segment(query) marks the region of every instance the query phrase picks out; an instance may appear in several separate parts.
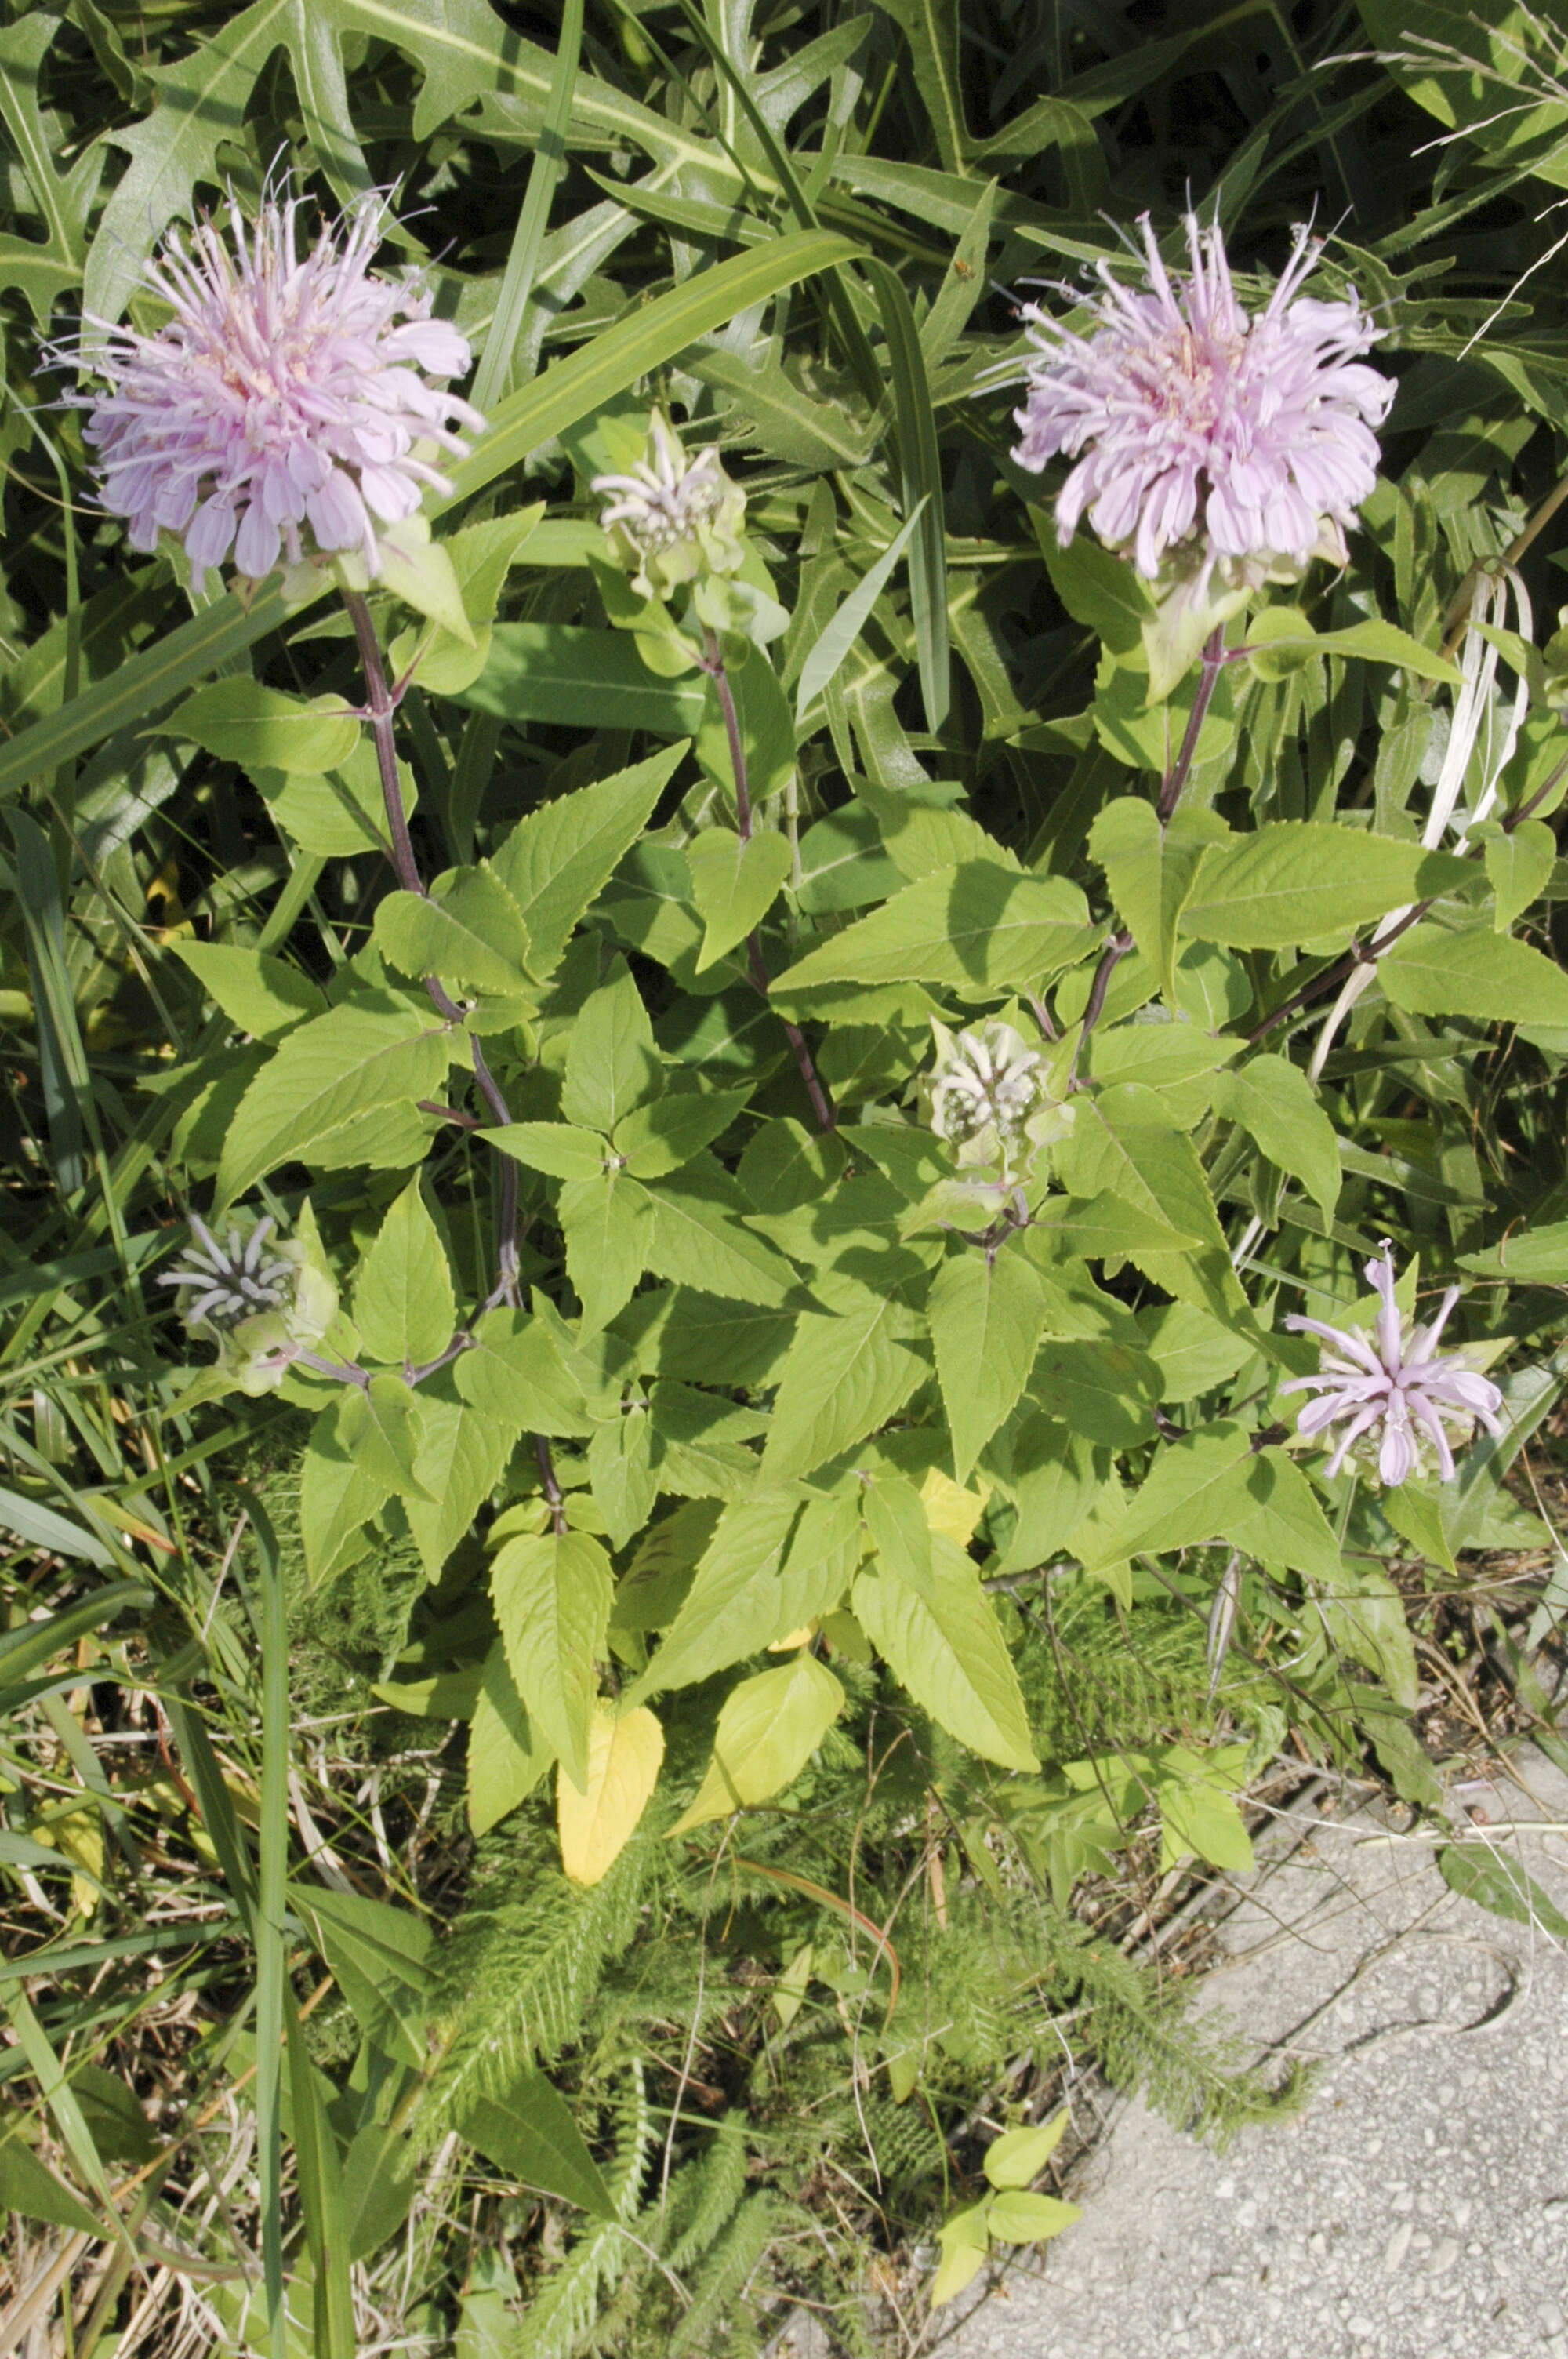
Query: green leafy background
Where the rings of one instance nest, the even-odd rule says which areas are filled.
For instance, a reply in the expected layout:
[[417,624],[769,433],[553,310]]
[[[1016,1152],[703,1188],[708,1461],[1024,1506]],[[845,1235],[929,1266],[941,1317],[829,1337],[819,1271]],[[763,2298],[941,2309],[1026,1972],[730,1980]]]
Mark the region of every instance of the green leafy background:
[[[1514,6],[1063,8],[1047,0],[567,5],[74,0],[0,9],[0,275],[5,524],[0,629],[0,1022],[5,1028],[0,1519],[16,1538],[1,1648],[8,2098],[0,2190],[16,2237],[77,2238],[49,2289],[85,2354],[137,2316],[141,2268],[187,2252],[222,2349],[350,2353],[368,2328],[462,2354],[759,2351],[778,2299],[819,2302],[843,2350],[870,2350],[866,2270],[919,2308],[933,2287],[914,2249],[943,2219],[939,2299],[1006,2245],[1066,2229],[1054,2118],[1065,2047],[1215,2136],[1286,2107],[1126,1954],[1142,1913],[1204,1867],[1245,1868],[1252,1803],[1311,1764],[1376,1777],[1433,1813],[1464,1739],[1427,1674],[1473,1646],[1551,1745],[1552,1543],[1568,1227],[1560,878],[1563,274],[1547,211],[1568,174],[1568,60],[1550,19]],[[388,592],[374,607],[406,694],[396,744],[427,898],[391,875],[351,636],[329,597],[189,600],[169,553],[141,559],[93,502],[81,420],[38,358],[82,313],[157,323],[137,273],[164,229],[287,170],[329,212],[373,187],[399,191],[395,244],[474,345],[488,429],[432,508],[464,609],[438,635]],[[1173,258],[1185,190],[1224,223],[1245,292],[1260,300],[1315,207],[1325,289],[1358,288],[1399,389],[1353,553],[1238,620],[1169,827],[1154,810],[1198,681],[1151,699],[1143,584],[1087,538],[1057,548],[1044,484],[1013,467],[1007,375],[1027,353],[1007,289],[1044,277],[1070,294],[1145,209]],[[757,827],[743,822],[715,683],[643,660],[587,487],[657,401],[747,489],[752,631],[730,671]],[[1363,1264],[1390,1237],[1412,1305],[1463,1286],[1451,1332],[1503,1386],[1505,1433],[1394,1493],[1297,1446],[1284,1381],[1316,1365],[1284,1315],[1365,1319]],[[250,1399],[209,1367],[158,1288],[189,1217],[240,1206],[319,1239],[353,1384],[306,1367]],[[1073,1115],[1019,1191],[975,1212],[927,1118],[934,1035],[1000,1017],[1053,1061]],[[1485,723],[1461,786],[1482,825],[1428,827],[1466,676],[1486,661]],[[222,2115],[254,2155],[217,2208],[188,2140]],[[1476,1869],[1458,1829],[1444,1873],[1510,1916],[1539,1904]],[[515,1299],[496,1287],[494,1233],[515,1190],[523,1244]],[[557,1800],[600,1845],[594,1881],[563,1872]],[[474,1090],[476,1043],[512,1120]]]

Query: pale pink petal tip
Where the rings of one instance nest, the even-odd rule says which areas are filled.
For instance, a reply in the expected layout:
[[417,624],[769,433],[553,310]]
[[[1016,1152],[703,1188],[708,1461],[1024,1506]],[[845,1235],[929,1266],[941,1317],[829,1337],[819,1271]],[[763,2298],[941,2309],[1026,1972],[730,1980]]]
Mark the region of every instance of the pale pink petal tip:
[[269,198],[253,224],[231,203],[228,237],[205,219],[187,244],[176,229],[144,275],[148,290],[170,307],[171,318],[153,335],[94,321],[95,341],[49,356],[105,380],[107,392],[71,397],[91,413],[83,432],[97,452],[104,507],[127,518],[131,546],[151,552],[164,529],[178,533],[198,575],[232,557],[239,572],[257,578],[309,552],[359,549],[373,576],[381,570],[375,522],[398,523],[417,510],[427,487],[447,485],[428,462],[431,446],[461,457],[468,448],[455,429],[481,431],[480,414],[436,380],[463,375],[472,357],[466,339],[449,322],[430,317],[430,299],[415,273],[389,278],[371,271],[388,209],[373,194],[301,255],[297,231],[297,201]]
[[1102,261],[1094,329],[1079,335],[1032,305],[1023,308],[1041,356],[1030,364],[1014,462],[1035,473],[1058,454],[1076,462],[1055,503],[1058,535],[1065,545],[1086,513],[1097,536],[1153,580],[1171,549],[1201,542],[1206,562],[1224,560],[1304,569],[1330,532],[1350,524],[1373,488],[1379,452],[1376,434],[1394,397],[1394,383],[1357,361],[1379,336],[1354,297],[1328,301],[1298,293],[1320,248],[1303,229],[1268,306],[1250,317],[1235,297],[1221,231],[1186,216],[1191,275],[1171,278],[1144,216],[1146,291],[1128,288]]

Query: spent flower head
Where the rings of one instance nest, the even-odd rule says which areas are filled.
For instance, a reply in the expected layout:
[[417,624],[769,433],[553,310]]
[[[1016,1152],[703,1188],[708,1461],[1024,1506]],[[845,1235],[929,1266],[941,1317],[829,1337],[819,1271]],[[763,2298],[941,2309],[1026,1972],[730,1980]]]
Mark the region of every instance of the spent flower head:
[[662,600],[684,584],[708,577],[730,578],[739,573],[745,555],[741,536],[746,494],[725,475],[717,450],[708,445],[689,460],[667,419],[654,410],[640,454],[632,459],[626,472],[603,473],[592,479],[592,489],[608,502],[600,516],[612,560],[632,575],[633,586],[643,598]]
[[1045,1057],[1005,1020],[995,1016],[955,1034],[935,1018],[931,1019],[937,1054],[921,1089],[930,1128],[955,1148],[957,1163],[963,1169],[1000,1169],[1001,1181],[1010,1185],[1028,1172],[1036,1151],[1065,1135],[1072,1125],[1074,1110],[1056,1098]]
[[292,1363],[323,1337],[337,1313],[339,1297],[308,1215],[301,1216],[301,1235],[279,1240],[271,1215],[263,1215],[247,1231],[233,1223],[222,1242],[194,1213],[189,1222],[191,1236],[179,1261],[156,1282],[179,1290],[176,1307],[191,1335],[218,1344],[220,1367],[242,1390],[254,1395],[276,1389]]
[[1380,1299],[1372,1332],[1343,1329],[1299,1314],[1286,1318],[1286,1327],[1318,1336],[1325,1346],[1320,1374],[1292,1380],[1280,1388],[1284,1393],[1310,1390],[1318,1396],[1302,1408],[1297,1431],[1310,1438],[1344,1420],[1325,1473],[1336,1475],[1353,1449],[1370,1459],[1375,1445],[1377,1471],[1383,1484],[1398,1487],[1427,1460],[1447,1479],[1455,1472],[1451,1437],[1468,1440],[1477,1419],[1492,1435],[1501,1435],[1501,1391],[1457,1354],[1435,1356],[1436,1344],[1461,1290],[1455,1286],[1446,1291],[1435,1318],[1427,1325],[1406,1322],[1396,1299],[1391,1245],[1385,1239],[1379,1256],[1365,1265],[1364,1274]]
[[440,383],[468,371],[470,347],[451,324],[431,317],[431,298],[414,271],[388,278],[371,270],[388,213],[387,201],[373,192],[302,253],[298,201],[268,197],[253,224],[231,200],[228,237],[205,218],[186,244],[177,228],[142,274],[146,290],[169,307],[171,317],[152,334],[92,319],[75,343],[49,348],[49,361],[103,379],[109,390],[68,397],[90,413],[83,434],[96,451],[104,507],[128,518],[131,546],[151,552],[164,529],[178,535],[199,582],[232,554],[239,573],[254,579],[314,552],[358,551],[372,578],[380,571],[378,530],[412,517],[428,488],[449,487],[433,462],[441,451],[462,456],[468,448],[453,427],[482,430],[480,414]]
[[1354,296],[1328,301],[1300,293],[1322,247],[1304,228],[1265,308],[1250,316],[1238,301],[1218,223],[1206,230],[1188,213],[1189,277],[1169,276],[1146,214],[1141,220],[1148,285],[1141,292],[1125,286],[1102,261],[1095,329],[1080,335],[1031,304],[1022,310],[1041,356],[1030,364],[1014,461],[1035,473],[1059,453],[1076,461],[1055,501],[1057,534],[1065,546],[1086,514],[1097,536],[1154,582],[1174,551],[1197,565],[1204,590],[1217,564],[1231,587],[1296,577],[1316,555],[1346,561],[1344,529],[1373,490],[1379,451],[1375,433],[1394,397],[1393,382],[1358,362],[1379,335]]

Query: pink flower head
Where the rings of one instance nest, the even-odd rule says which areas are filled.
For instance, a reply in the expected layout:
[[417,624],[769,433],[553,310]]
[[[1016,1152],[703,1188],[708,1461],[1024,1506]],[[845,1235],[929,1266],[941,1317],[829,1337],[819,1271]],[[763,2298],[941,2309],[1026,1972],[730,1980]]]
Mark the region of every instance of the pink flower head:
[[1461,1290],[1450,1287],[1431,1325],[1407,1328],[1396,1300],[1391,1245],[1384,1240],[1379,1256],[1365,1265],[1364,1274],[1381,1299],[1374,1333],[1357,1332],[1296,1315],[1285,1319],[1287,1328],[1314,1333],[1325,1343],[1321,1374],[1292,1380],[1281,1387],[1283,1394],[1310,1389],[1319,1395],[1300,1411],[1298,1432],[1312,1437],[1342,1419],[1347,1420],[1325,1471],[1336,1475],[1354,1443],[1381,1427],[1378,1470],[1383,1484],[1397,1487],[1416,1470],[1422,1440],[1432,1442],[1443,1479],[1452,1478],[1455,1465],[1444,1418],[1462,1419],[1467,1430],[1477,1419],[1494,1436],[1501,1435],[1502,1392],[1489,1379],[1467,1367],[1460,1356],[1433,1357],[1436,1343]]
[[1346,561],[1343,528],[1373,490],[1379,449],[1372,429],[1382,422],[1396,390],[1391,381],[1357,362],[1381,332],[1368,321],[1356,297],[1329,302],[1299,294],[1322,245],[1301,229],[1289,263],[1263,311],[1250,318],[1236,298],[1219,225],[1203,231],[1194,214],[1185,217],[1192,275],[1171,281],[1147,215],[1141,217],[1149,290],[1133,292],[1099,263],[1098,326],[1084,337],[1029,305],[1022,310],[1043,357],[1031,363],[1014,461],[1033,473],[1060,452],[1077,461],[1055,502],[1057,534],[1065,546],[1086,512],[1100,541],[1130,555],[1141,575],[1156,578],[1167,549],[1202,536],[1206,572],[1217,558],[1302,571],[1315,554]]
[[451,421],[481,431],[479,413],[438,383],[468,371],[470,347],[452,325],[430,317],[430,298],[413,273],[393,280],[371,272],[388,206],[373,193],[301,257],[296,228],[300,204],[268,196],[253,225],[230,201],[231,244],[205,219],[186,245],[176,229],[143,275],[147,289],[169,306],[172,316],[154,335],[90,319],[101,340],[50,351],[49,358],[107,380],[109,392],[71,397],[92,412],[83,434],[97,450],[104,507],[129,519],[131,546],[151,552],[165,528],[179,535],[199,579],[232,552],[239,572],[255,579],[304,554],[303,527],[317,551],[359,550],[371,576],[381,570],[376,528],[411,516],[427,487],[449,488],[429,460],[430,446],[465,454]]

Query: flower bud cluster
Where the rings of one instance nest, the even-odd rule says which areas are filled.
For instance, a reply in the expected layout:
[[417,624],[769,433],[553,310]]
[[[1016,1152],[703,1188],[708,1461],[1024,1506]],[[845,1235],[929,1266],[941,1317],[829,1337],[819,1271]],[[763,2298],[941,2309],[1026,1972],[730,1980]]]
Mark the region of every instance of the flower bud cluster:
[[609,501],[600,516],[611,560],[631,576],[633,588],[644,599],[663,601],[683,586],[734,578],[743,565],[744,491],[726,477],[716,450],[709,445],[689,460],[666,418],[654,411],[640,452],[630,459],[626,472],[604,473],[593,478],[592,489]]
[[959,1169],[988,1174],[1011,1186],[1030,1174],[1038,1151],[1065,1136],[1072,1126],[1073,1109],[1055,1095],[1046,1060],[1007,1021],[993,1017],[955,1034],[935,1018],[931,1019],[936,1051],[933,1068],[921,1085],[925,1115],[931,1128],[954,1148]]
[[191,1237],[181,1262],[157,1281],[178,1289],[177,1310],[193,1337],[217,1344],[219,1370],[238,1388],[254,1397],[278,1388],[292,1363],[321,1340],[338,1312],[339,1293],[312,1233],[291,1239],[276,1239],[271,1215],[263,1215],[247,1232],[234,1223],[222,1244],[197,1215],[190,1216]]

